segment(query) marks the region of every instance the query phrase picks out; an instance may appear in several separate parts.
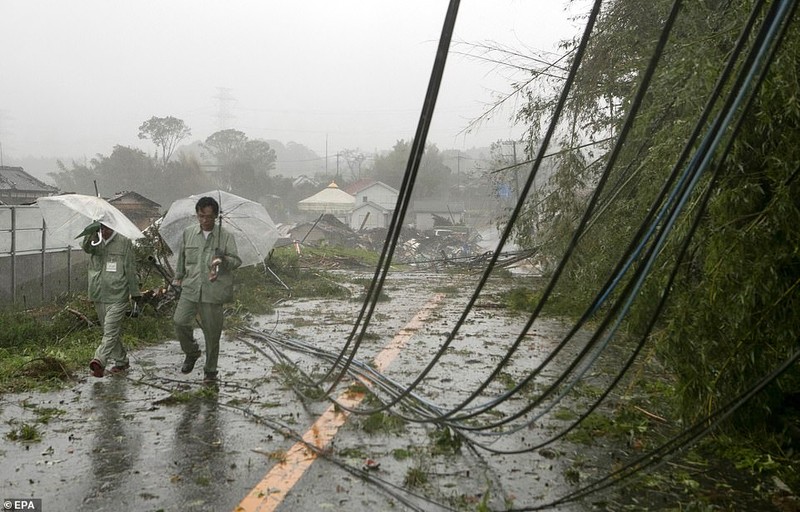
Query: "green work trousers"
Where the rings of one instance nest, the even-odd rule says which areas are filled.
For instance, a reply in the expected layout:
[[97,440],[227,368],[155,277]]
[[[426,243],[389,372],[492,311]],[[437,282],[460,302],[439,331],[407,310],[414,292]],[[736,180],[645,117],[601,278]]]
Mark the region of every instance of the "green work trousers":
[[194,319],[199,315],[200,324],[205,340],[206,356],[204,368],[205,373],[216,373],[220,344],[220,339],[223,326],[223,305],[216,303],[195,302],[180,297],[173,317],[176,334],[184,353],[188,355],[197,355],[200,351],[198,343],[194,338]]
[[121,335],[122,333],[122,323],[127,313],[129,304],[125,301],[112,303],[94,302],[100,324],[103,329],[103,336],[100,344],[97,348],[95,352],[94,358],[100,361],[104,369],[113,359],[115,366],[124,366],[128,364],[128,359],[127,352],[122,343]]

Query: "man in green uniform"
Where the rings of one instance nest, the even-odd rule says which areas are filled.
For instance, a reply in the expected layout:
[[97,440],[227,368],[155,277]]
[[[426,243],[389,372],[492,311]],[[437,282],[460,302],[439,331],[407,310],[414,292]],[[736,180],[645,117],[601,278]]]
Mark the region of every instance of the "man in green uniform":
[[193,335],[195,318],[199,315],[201,327],[205,340],[206,356],[204,368],[204,381],[210,383],[217,381],[217,366],[219,351],[219,343],[223,326],[223,304],[233,300],[233,271],[241,265],[235,241],[232,235],[216,222],[219,212],[219,205],[213,197],[201,197],[194,208],[200,225],[189,227],[184,231],[177,261],[174,284],[181,287],[181,293],[173,319],[178,340],[185,355],[181,370],[184,374],[191,373],[201,353],[199,346]]
[[130,368],[127,352],[121,341],[122,322],[129,308],[129,301],[132,297],[137,305],[141,298],[136,270],[135,256],[132,243],[129,239],[117,233],[107,226],[95,222],[84,230],[85,235],[82,241],[82,247],[90,256],[88,268],[88,296],[94,303],[98,318],[103,330],[103,337],[89,365],[92,375],[103,378],[107,364],[113,360],[114,364],[109,372],[114,373],[122,372]]

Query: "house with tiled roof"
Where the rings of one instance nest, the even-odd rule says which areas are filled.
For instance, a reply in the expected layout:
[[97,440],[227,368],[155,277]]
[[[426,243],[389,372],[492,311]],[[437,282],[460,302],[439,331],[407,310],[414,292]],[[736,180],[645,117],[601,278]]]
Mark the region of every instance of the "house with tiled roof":
[[59,192],[57,188],[46,184],[25,172],[22,167],[0,166],[0,204],[13,205],[18,205],[33,204],[37,198],[54,195]]
[[156,220],[161,217],[160,209],[161,205],[135,192],[129,191],[118,192],[111,198],[107,199],[108,202],[119,210],[141,230],[145,230]]

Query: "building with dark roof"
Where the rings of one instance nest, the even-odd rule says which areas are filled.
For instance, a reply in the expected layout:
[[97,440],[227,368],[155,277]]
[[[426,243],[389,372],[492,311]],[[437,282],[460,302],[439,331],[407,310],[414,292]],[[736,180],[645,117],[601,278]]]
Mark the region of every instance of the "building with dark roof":
[[46,184],[37,179],[24,171],[22,167],[0,166],[0,204],[13,205],[18,205],[33,204],[37,198],[41,197],[54,195],[58,192],[57,188]]
[[160,209],[161,205],[133,191],[123,191],[117,193],[107,201],[119,210],[141,230],[145,230],[157,219],[161,217]]

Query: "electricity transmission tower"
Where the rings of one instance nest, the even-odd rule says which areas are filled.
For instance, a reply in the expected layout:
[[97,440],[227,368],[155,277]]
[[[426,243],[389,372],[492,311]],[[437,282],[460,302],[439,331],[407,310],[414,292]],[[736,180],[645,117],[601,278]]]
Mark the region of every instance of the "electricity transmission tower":
[[230,128],[232,124],[232,120],[236,117],[232,112],[232,107],[236,100],[230,93],[231,89],[223,87],[217,87],[217,93],[214,97],[217,103],[217,114],[218,130],[224,130]]

